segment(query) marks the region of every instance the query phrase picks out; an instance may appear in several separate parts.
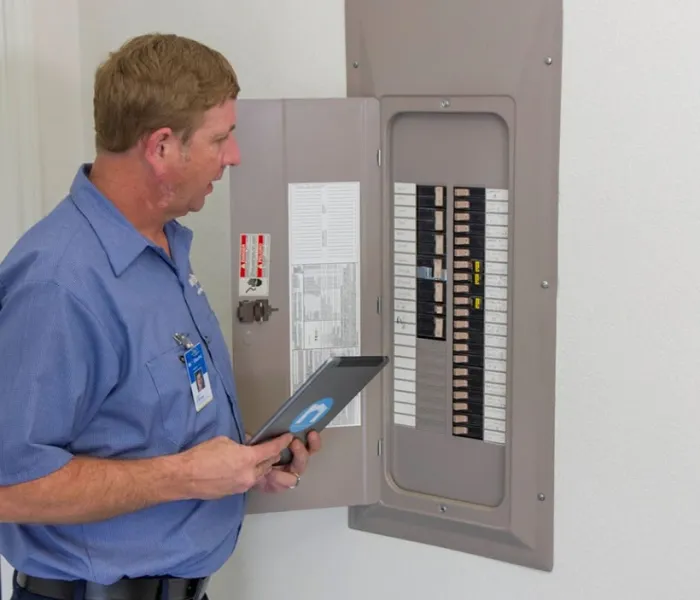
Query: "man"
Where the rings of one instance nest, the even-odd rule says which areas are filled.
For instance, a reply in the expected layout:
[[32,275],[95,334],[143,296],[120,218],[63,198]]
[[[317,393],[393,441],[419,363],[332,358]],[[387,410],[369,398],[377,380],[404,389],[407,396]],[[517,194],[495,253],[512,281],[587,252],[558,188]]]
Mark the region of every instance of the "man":
[[[288,468],[272,467],[292,439],[289,435],[255,447],[246,447],[228,352],[216,318],[189,264],[191,233],[175,219],[202,208],[214,182],[241,157],[234,136],[239,88],[235,72],[221,54],[191,40],[171,35],[145,35],[129,41],[96,70],[94,108],[97,153],[94,163],[80,167],[67,197],[15,245],[0,267],[0,551],[15,568],[14,598],[204,599],[207,578],[225,563],[237,544],[248,489],[277,492],[296,487],[310,455],[321,449],[318,434],[310,435],[308,449],[296,440],[290,447],[295,459]],[[201,369],[205,386],[198,387],[196,370]]]

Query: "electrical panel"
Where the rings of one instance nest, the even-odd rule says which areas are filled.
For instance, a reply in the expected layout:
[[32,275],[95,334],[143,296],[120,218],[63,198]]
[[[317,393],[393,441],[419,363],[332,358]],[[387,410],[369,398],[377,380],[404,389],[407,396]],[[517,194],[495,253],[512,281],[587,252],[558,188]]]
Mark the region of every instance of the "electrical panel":
[[323,433],[324,451],[314,458],[301,486],[288,495],[251,494],[250,511],[258,513],[347,505],[350,528],[466,552],[544,570],[553,567],[553,511],[558,172],[562,17],[561,0],[497,0],[444,3],[346,0],[348,98],[239,101],[237,134],[244,159],[231,174],[233,260],[233,358],[241,407],[250,432],[262,424],[327,355],[388,354],[392,362]]

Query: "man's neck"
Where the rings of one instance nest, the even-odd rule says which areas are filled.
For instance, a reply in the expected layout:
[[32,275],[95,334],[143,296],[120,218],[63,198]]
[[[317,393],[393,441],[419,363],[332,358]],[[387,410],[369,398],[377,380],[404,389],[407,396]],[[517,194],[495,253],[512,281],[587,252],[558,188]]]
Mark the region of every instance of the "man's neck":
[[156,189],[148,180],[145,170],[135,157],[99,154],[93,163],[89,176],[91,182],[124,216],[140,233],[169,252],[164,226],[167,220],[157,206],[158,198]]

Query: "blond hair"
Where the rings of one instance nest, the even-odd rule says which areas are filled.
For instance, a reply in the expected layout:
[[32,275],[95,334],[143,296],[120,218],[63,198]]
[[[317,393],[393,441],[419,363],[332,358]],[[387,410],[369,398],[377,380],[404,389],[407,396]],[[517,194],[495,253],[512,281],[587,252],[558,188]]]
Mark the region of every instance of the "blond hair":
[[191,39],[171,34],[147,34],[130,39],[103,62],[96,71],[94,87],[94,117],[96,150],[118,153],[130,149],[144,136],[162,127],[169,127],[187,143],[207,110],[228,100],[237,98],[240,89],[236,73],[230,64],[221,53]]

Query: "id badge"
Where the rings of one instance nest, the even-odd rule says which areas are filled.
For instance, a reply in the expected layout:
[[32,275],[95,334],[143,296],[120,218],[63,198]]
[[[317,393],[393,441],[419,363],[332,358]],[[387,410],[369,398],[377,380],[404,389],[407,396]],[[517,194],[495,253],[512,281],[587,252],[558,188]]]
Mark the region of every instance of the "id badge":
[[202,351],[202,346],[198,343],[186,351],[185,356],[185,360],[194,404],[197,412],[199,412],[213,400],[213,395],[209,379],[206,361]]

